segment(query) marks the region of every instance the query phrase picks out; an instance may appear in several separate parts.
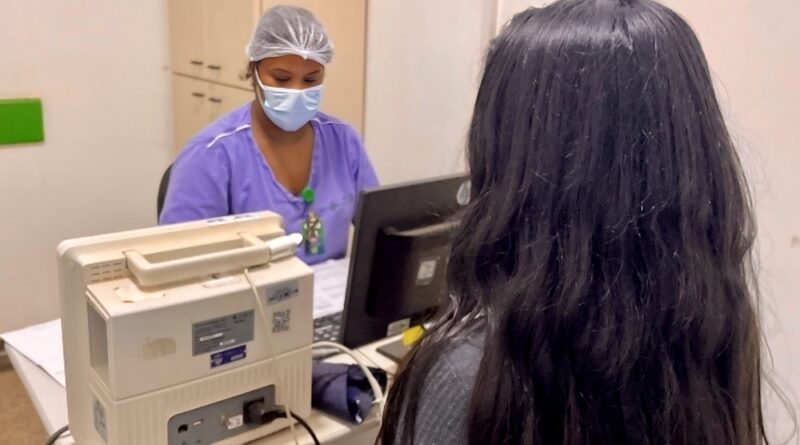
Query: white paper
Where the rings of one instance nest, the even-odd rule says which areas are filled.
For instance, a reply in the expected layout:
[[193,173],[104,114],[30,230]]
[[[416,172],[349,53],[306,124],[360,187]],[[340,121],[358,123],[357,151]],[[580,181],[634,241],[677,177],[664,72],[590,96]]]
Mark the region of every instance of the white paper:
[[61,323],[60,318],[51,321],[0,335],[5,342],[46,372],[57,381],[60,385],[65,386],[65,378]]
[[314,273],[313,317],[316,319],[343,311],[348,276],[349,262],[349,257],[344,259],[332,260],[312,266]]

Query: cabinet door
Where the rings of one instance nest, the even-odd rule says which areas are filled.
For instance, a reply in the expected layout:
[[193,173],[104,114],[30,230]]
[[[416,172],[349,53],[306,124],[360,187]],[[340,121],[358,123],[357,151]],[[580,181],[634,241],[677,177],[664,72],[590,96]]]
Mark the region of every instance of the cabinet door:
[[188,140],[210,122],[209,115],[207,82],[173,74],[173,125],[175,150],[181,150]]
[[218,82],[234,86],[249,88],[249,81],[240,78],[246,71],[248,59],[245,53],[245,49],[260,16],[260,1],[254,0],[205,0],[207,19],[207,61],[203,77]]
[[207,99],[208,121],[210,122],[230,111],[244,104],[254,100],[254,93],[250,90],[245,90],[212,83],[208,83],[208,95]]
[[363,136],[363,123],[366,38],[366,0],[265,0],[262,2],[264,11],[273,6],[284,4],[306,8],[313,13],[322,24],[334,46],[334,53],[332,61],[326,68],[321,110],[352,125]]
[[204,72],[205,56],[205,9],[203,1],[193,0],[170,0],[168,3],[169,15],[171,62],[173,72],[194,76],[202,76]]

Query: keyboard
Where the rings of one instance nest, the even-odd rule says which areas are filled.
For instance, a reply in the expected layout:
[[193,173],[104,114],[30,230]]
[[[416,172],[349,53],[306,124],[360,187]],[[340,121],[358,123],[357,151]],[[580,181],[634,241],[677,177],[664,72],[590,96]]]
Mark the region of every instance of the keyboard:
[[313,342],[323,341],[339,342],[340,338],[342,313],[340,312],[334,314],[328,315],[314,320],[314,331]]

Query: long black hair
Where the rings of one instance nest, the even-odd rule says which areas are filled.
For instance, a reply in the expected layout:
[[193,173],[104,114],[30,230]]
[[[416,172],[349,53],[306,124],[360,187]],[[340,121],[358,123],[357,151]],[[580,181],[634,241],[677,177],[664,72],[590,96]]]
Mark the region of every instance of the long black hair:
[[412,443],[418,399],[427,373],[457,336],[478,331],[486,343],[466,418],[470,444],[765,444],[761,396],[760,332],[750,255],[755,231],[749,196],[738,157],[722,116],[701,46],[688,24],[672,10],[651,0],[561,0],[543,8],[531,8],[515,16],[490,45],[469,133],[468,154],[473,200],[466,210],[451,253],[448,272],[451,297],[438,320],[408,356],[390,392],[381,443]]

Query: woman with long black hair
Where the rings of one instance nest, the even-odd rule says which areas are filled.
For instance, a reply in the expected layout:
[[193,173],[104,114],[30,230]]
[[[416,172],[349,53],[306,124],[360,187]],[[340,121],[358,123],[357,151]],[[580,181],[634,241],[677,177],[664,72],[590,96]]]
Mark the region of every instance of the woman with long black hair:
[[669,8],[649,0],[561,0],[543,8],[532,8],[514,16],[490,46],[471,125],[467,149],[474,198],[465,211],[449,260],[450,297],[436,322],[407,357],[390,392],[380,441],[385,444],[765,444],[761,399],[760,334],[750,256],[755,230],[748,193],[739,160],[721,114],[701,45],[687,23]]

